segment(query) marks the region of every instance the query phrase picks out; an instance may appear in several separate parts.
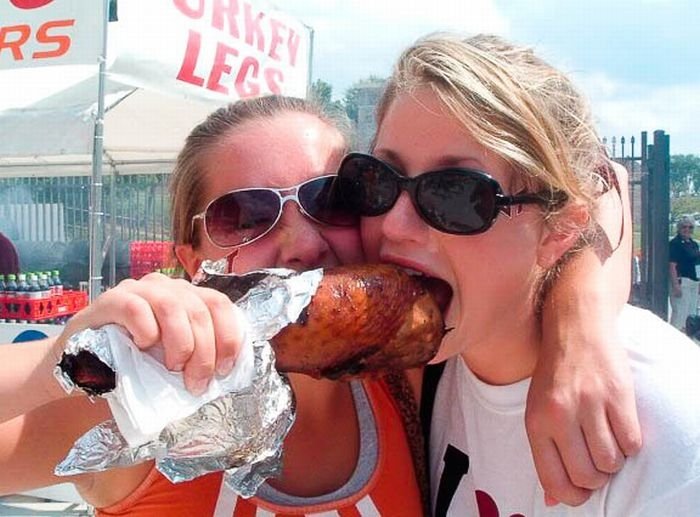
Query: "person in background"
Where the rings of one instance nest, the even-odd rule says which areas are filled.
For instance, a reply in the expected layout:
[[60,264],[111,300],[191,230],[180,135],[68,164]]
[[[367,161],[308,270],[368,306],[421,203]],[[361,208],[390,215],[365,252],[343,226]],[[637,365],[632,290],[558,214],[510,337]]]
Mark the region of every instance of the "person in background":
[[14,245],[4,233],[0,232],[0,274],[4,275],[13,274],[18,274],[20,270],[19,265],[19,259],[17,251]]
[[677,235],[669,241],[670,279],[670,294],[671,314],[670,323],[680,330],[685,331],[687,317],[697,313],[698,297],[700,286],[698,275],[700,263],[700,248],[698,244],[692,237],[695,225],[694,218],[684,214],[677,222]]
[[9,240],[4,233],[0,232],[0,275],[7,275],[19,273],[19,256],[17,253],[17,249],[10,239]]

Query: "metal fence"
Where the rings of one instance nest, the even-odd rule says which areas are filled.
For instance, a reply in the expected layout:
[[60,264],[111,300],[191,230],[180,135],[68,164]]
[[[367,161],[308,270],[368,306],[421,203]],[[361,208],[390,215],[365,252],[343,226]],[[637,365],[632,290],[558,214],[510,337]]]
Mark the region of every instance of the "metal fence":
[[[21,268],[26,271],[61,270],[61,279],[70,287],[77,288],[79,284],[89,279],[89,248],[90,176],[54,176],[50,177],[22,177],[0,178],[0,230],[14,242],[19,254]],[[113,285],[131,274],[131,244],[135,241],[169,241],[171,237],[169,219],[170,199],[168,193],[169,172],[155,174],[105,175],[103,190],[103,225],[105,236],[102,274],[105,286]]]
[[668,316],[669,264],[668,250],[670,202],[670,136],[661,129],[653,132],[653,139],[649,140],[647,132],[641,132],[638,149],[635,137],[602,139],[611,157],[626,167],[629,173],[629,185],[633,220],[634,242],[632,303],[649,309],[665,320]]
[[[0,230],[14,240],[61,242],[87,240],[89,233],[89,200],[90,176],[42,177],[0,179]],[[103,191],[104,222],[106,233],[116,240],[128,241],[139,240],[152,240],[161,241],[170,239],[168,182],[169,173],[156,174],[106,176]]]

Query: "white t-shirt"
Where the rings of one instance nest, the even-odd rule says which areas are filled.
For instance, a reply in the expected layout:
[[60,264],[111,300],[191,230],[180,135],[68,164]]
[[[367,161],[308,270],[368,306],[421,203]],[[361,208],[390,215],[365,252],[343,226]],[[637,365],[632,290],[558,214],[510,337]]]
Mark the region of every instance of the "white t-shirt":
[[430,459],[433,505],[436,517],[451,516],[508,517],[563,516],[655,517],[670,515],[675,517],[700,516],[700,349],[680,332],[647,311],[626,306],[618,321],[619,334],[627,349],[634,377],[637,405],[645,444],[637,456],[627,459],[624,467],[603,489],[596,491],[586,503],[575,508],[562,505],[547,507],[535,470],[524,424],[524,415],[529,379],[506,386],[492,386],[478,380],[459,357],[449,360],[437,389],[431,430]]

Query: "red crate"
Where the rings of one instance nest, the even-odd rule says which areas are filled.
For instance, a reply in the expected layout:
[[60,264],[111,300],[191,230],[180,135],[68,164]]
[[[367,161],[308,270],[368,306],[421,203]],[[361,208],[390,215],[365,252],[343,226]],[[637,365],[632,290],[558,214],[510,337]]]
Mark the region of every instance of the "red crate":
[[9,319],[33,321],[47,319],[55,317],[57,313],[57,304],[53,297],[46,297],[33,299],[29,298],[12,296],[11,297],[5,296],[3,306],[3,318]]
[[63,316],[73,314],[77,312],[88,305],[88,293],[81,291],[64,290],[62,295],[54,296],[58,300],[57,307],[57,315]]
[[176,263],[173,253],[173,243],[166,241],[134,241],[130,243],[130,278],[138,279],[147,274],[161,268],[173,267]]
[[0,317],[5,319],[35,321],[40,321],[74,314],[83,308],[88,305],[88,297],[87,293],[80,291],[64,291],[63,295],[53,295],[41,298],[33,299],[23,297],[11,296],[3,296],[0,302]]

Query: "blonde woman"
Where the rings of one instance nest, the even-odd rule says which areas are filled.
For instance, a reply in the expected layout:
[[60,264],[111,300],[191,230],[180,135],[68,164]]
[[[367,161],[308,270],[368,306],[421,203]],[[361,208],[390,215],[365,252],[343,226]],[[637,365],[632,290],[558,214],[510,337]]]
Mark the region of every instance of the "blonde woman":
[[[479,36],[467,39],[438,34],[418,42],[400,57],[378,109],[378,130],[371,155],[348,154],[338,172],[345,196],[363,216],[362,235],[368,259],[398,264],[446,281],[454,292],[445,319],[450,328],[438,355],[447,362],[437,387],[431,418],[430,457],[434,515],[528,516],[551,515],[584,516],[695,516],[700,508],[700,351],[684,336],[648,312],[628,306],[613,316],[613,328],[625,347],[632,368],[645,446],[609,483],[577,508],[550,505],[538,480],[539,463],[532,459],[530,447],[538,455],[538,439],[527,440],[525,413],[529,384],[542,358],[541,307],[558,269],[576,261],[575,253],[597,240],[591,215],[610,175],[586,105],[567,78],[531,52],[495,37]],[[581,430],[590,446],[595,446],[587,429]],[[561,456],[567,456],[566,444],[558,444]]]

